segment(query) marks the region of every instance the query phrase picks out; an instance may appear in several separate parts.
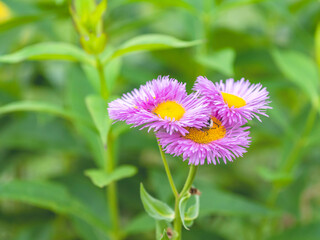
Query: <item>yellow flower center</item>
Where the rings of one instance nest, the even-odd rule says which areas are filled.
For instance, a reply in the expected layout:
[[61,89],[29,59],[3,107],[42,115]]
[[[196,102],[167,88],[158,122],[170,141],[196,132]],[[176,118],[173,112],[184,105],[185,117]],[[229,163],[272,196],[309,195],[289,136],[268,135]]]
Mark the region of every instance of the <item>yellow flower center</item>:
[[188,128],[186,129],[190,132],[184,136],[184,138],[189,139],[195,142],[203,144],[206,144],[216,140],[224,138],[226,131],[225,127],[221,125],[221,122],[217,119],[218,118],[212,117],[213,124],[212,128],[204,128],[200,129],[194,128]]
[[0,1],[0,23],[4,23],[5,22],[10,18],[11,14],[9,9],[4,3]]
[[233,105],[235,108],[239,108],[242,107],[246,105],[246,101],[242,98],[229,93],[221,92],[223,98],[225,102],[226,103],[227,103],[229,108],[231,108]]
[[186,111],[185,110],[181,105],[174,101],[167,101],[159,104],[153,109],[153,112],[162,118],[165,119],[165,117],[177,120],[180,120],[183,116]]

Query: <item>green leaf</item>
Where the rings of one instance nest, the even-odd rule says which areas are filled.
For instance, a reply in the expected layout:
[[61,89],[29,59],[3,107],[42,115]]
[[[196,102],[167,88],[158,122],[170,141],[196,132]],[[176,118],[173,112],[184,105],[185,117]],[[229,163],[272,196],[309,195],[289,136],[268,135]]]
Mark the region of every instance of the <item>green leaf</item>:
[[113,121],[109,119],[108,114],[106,102],[99,96],[95,95],[91,95],[91,96],[86,97],[86,104],[95,125],[99,133],[102,142],[105,147],[107,144],[107,138],[112,122]]
[[198,63],[203,65],[204,66],[220,72],[228,76],[230,76],[234,75],[234,68],[235,52],[233,49],[227,48],[229,49],[224,49],[216,52],[212,54],[204,56],[204,55],[200,56],[196,59]]
[[276,185],[279,186],[284,187],[291,183],[293,180],[293,178],[292,174],[287,173],[283,172],[275,172],[267,168],[263,167],[262,167],[258,169],[258,171],[259,175],[266,181],[271,182]]
[[142,182],[140,185],[140,195],[144,208],[149,215],[153,218],[159,220],[165,220],[170,222],[173,221],[174,217],[174,212],[167,204],[162,202],[159,200],[154,198],[150,195],[148,194],[144,188]]
[[16,27],[27,24],[35,22],[46,16],[44,15],[32,15],[28,16],[20,16],[9,19],[7,21],[0,24],[0,32],[3,32]]
[[189,230],[188,226],[192,225],[193,221],[198,217],[199,213],[200,204],[199,195],[193,195],[195,198],[195,204],[191,206],[186,210],[187,205],[188,201],[192,195],[189,193],[188,193],[183,197],[182,197],[179,203],[180,218],[181,218],[182,223],[185,228],[185,229]]
[[129,53],[143,51],[147,51],[164,49],[177,48],[184,48],[194,46],[203,42],[201,40],[189,41],[183,41],[168,35],[152,34],[145,34],[147,35],[142,35],[131,39],[126,42],[114,51],[108,54],[103,54],[102,59],[104,63],[112,59]]
[[307,56],[301,53],[295,51],[273,50],[272,55],[276,63],[284,75],[295,84],[304,91],[306,95],[310,98],[311,102],[316,105],[318,104],[318,94],[319,82],[317,68],[315,62]]
[[235,194],[224,192],[220,190],[206,187],[204,184],[201,188],[203,190],[201,195],[201,199],[200,216],[205,216],[211,214],[223,215],[228,216],[248,216],[273,217],[278,215],[281,213],[278,211],[270,209],[243,197],[239,196]]
[[23,111],[27,111],[44,112],[60,116],[61,117],[66,118],[72,120],[80,121],[82,123],[91,127],[92,127],[92,124],[85,119],[78,115],[71,113],[68,111],[57,105],[51,103],[32,101],[22,101],[18,102],[14,102],[0,107],[0,115],[15,112]]
[[7,183],[0,185],[0,199],[13,200],[21,202],[26,203],[39,207],[51,210],[58,213],[76,216],[90,224],[97,227],[107,234],[109,230],[103,221],[93,214],[87,207],[71,196],[63,186],[58,184],[42,181],[17,181],[19,180]]
[[60,60],[77,61],[85,63],[94,65],[95,61],[91,55],[89,55],[79,48],[70,44],[66,43],[58,42],[49,42],[45,43],[39,43],[34,45],[28,46],[13,53],[6,55],[0,56],[0,62],[7,63],[16,63],[27,60]]
[[100,169],[93,169],[87,170],[85,171],[85,175],[89,177],[95,185],[102,188],[108,185],[112,182],[117,181],[121,179],[128,178],[134,176],[137,172],[137,168],[133,166],[128,165],[124,165],[117,168],[112,172],[107,174],[104,170]]

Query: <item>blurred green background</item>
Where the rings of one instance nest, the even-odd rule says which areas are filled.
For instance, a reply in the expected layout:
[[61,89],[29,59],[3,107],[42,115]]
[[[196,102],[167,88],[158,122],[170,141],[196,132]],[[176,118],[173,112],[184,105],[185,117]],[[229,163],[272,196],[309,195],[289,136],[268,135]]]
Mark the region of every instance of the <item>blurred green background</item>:
[[[320,2],[316,0],[141,0],[109,0],[107,10],[103,18],[103,29],[107,37],[106,53],[135,37],[147,34],[159,34],[179,39],[184,42],[143,46],[135,50],[144,50],[132,54],[128,52],[109,62],[105,67],[107,83],[112,92],[112,99],[160,75],[167,75],[187,84],[189,93],[197,76],[202,75],[213,81],[230,78],[239,79],[243,77],[254,83],[262,83],[269,91],[273,109],[268,111],[270,118],[262,117],[262,123],[256,120],[250,122],[252,143],[244,157],[226,165],[205,165],[200,167],[195,182],[201,193],[200,215],[190,230],[183,232],[183,239],[255,240],[264,239],[320,239],[320,134],[319,111],[320,23]],[[93,122],[85,98],[100,92],[96,73],[84,61],[56,54],[53,46],[50,54],[35,57],[7,55],[34,44],[51,42],[68,43],[80,49],[81,44],[69,10],[71,2],[62,0],[5,0],[0,3],[0,240],[100,240],[108,238],[97,225],[101,224],[110,225],[104,190],[94,185],[84,173],[86,169],[96,168],[101,165],[101,152],[103,148],[97,131],[89,127]],[[127,235],[126,239],[154,239],[154,221],[145,214],[139,195],[140,181],[156,197],[173,205],[173,200],[154,136],[145,130],[127,129],[124,124],[116,123],[112,127],[118,129],[120,136],[116,144],[117,165],[127,164],[137,166],[137,175],[118,181],[118,194],[121,217],[121,227]],[[177,185],[181,188],[187,174],[188,165],[181,158],[167,157]],[[182,47],[195,40],[203,40]]]

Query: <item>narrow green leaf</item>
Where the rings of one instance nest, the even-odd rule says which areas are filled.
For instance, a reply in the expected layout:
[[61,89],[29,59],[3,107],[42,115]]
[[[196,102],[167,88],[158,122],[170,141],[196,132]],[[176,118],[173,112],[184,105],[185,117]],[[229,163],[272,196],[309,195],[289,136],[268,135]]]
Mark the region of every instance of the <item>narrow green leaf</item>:
[[273,50],[272,55],[276,63],[284,75],[295,84],[304,91],[306,95],[310,98],[311,102],[316,105],[318,104],[318,94],[319,82],[317,68],[315,62],[311,59],[303,54],[293,51],[289,51]]
[[173,221],[174,217],[174,212],[167,204],[162,202],[159,200],[154,198],[150,195],[148,194],[144,188],[142,183],[141,182],[140,189],[140,195],[144,208],[149,215],[153,218],[159,220],[165,220],[170,222]]
[[152,34],[146,34],[133,38],[126,42],[117,49],[112,53],[107,54],[103,54],[102,59],[103,62],[107,62],[107,61],[112,59],[129,53],[143,51],[147,51],[164,49],[175,48],[184,48],[194,46],[202,43],[202,40],[188,41],[183,41],[168,35]]
[[91,96],[86,97],[86,104],[95,125],[98,130],[101,140],[104,146],[108,145],[107,144],[107,136],[111,126],[112,121],[109,119],[108,114],[106,102],[99,96],[95,95],[91,95]]
[[76,61],[83,62],[89,64],[95,64],[93,57],[89,55],[79,48],[70,44],[66,43],[58,42],[48,42],[46,43],[39,43],[34,45],[28,46],[13,53],[1,56],[0,57],[0,62],[7,63],[16,63],[27,60],[61,60]]
[[93,169],[87,170],[85,171],[85,175],[89,177],[95,185],[102,188],[108,185],[112,182],[120,180],[124,178],[128,178],[134,176],[137,172],[137,168],[133,166],[128,165],[124,165],[117,168],[112,172],[107,174],[104,170],[100,169]]
[[0,24],[0,32],[4,32],[10,29],[20,26],[38,21],[45,17],[45,15],[32,15],[28,16],[20,16],[9,19],[6,21]]
[[75,114],[71,113],[68,111],[57,105],[55,105],[51,103],[32,101],[21,101],[19,102],[14,102],[0,107],[0,115],[15,112],[23,111],[27,111],[44,112],[60,116],[61,117],[66,118],[72,120],[80,121],[82,123],[91,127],[92,127],[92,124],[82,117]]
[[204,55],[200,56],[197,58],[197,62],[205,66],[214,70],[216,70],[228,76],[230,76],[234,75],[234,68],[235,52],[233,49],[227,48],[229,49],[224,49],[216,52],[212,54],[204,56]]
[[63,186],[59,184],[42,181],[35,181],[31,182],[27,181],[17,181],[19,180],[7,183],[0,185],[0,199],[13,200],[34,205],[35,206],[51,210],[58,213],[63,214],[72,215],[76,216],[90,224],[97,227],[107,234],[109,230],[103,221],[93,214],[93,212],[69,194]]

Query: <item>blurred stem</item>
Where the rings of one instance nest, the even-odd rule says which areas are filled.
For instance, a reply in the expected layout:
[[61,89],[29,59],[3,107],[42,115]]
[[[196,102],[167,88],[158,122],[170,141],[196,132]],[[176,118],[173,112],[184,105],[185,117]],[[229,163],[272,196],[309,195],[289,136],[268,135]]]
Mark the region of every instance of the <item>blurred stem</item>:
[[175,202],[175,211],[174,228],[175,233],[176,231],[177,236],[175,236],[174,240],[181,240],[182,224],[180,214],[179,204],[182,197],[188,192],[191,187],[195,177],[198,168],[199,167],[195,165],[191,165],[190,167],[188,176],[182,190],[181,191],[176,197]]
[[[113,234],[112,239],[117,240],[121,239],[119,228],[119,219],[118,204],[117,193],[116,182],[113,182],[108,185],[106,190],[108,202],[108,208],[110,213],[110,217],[112,224]],[[105,165],[105,169],[107,173],[111,173],[114,169],[115,156],[114,151],[115,150],[114,145],[114,139],[113,139],[111,134],[109,132],[108,139],[108,146],[105,146],[106,148]]]
[[178,192],[174,183],[171,172],[168,165],[165,155],[159,142],[158,140],[158,145],[160,153],[165,169],[170,185],[173,193],[175,197],[176,199],[178,195]]
[[109,91],[106,82],[104,71],[104,67],[98,55],[96,55],[96,65],[99,76],[100,82],[100,87],[101,95],[103,99],[107,100],[109,96]]
[[[294,169],[297,164],[299,158],[299,154],[301,150],[305,147],[308,139],[308,137],[311,132],[315,122],[317,115],[318,105],[313,105],[308,115],[305,125],[305,127],[299,139],[296,141],[287,157],[280,169],[280,172],[291,173]],[[282,189],[281,186],[273,185],[272,189],[267,200],[267,205],[270,207],[274,207],[276,203],[278,196]],[[259,233],[262,237],[264,228],[270,226],[272,234],[274,232],[276,225],[277,219],[272,219],[268,221],[266,220],[262,221]]]

